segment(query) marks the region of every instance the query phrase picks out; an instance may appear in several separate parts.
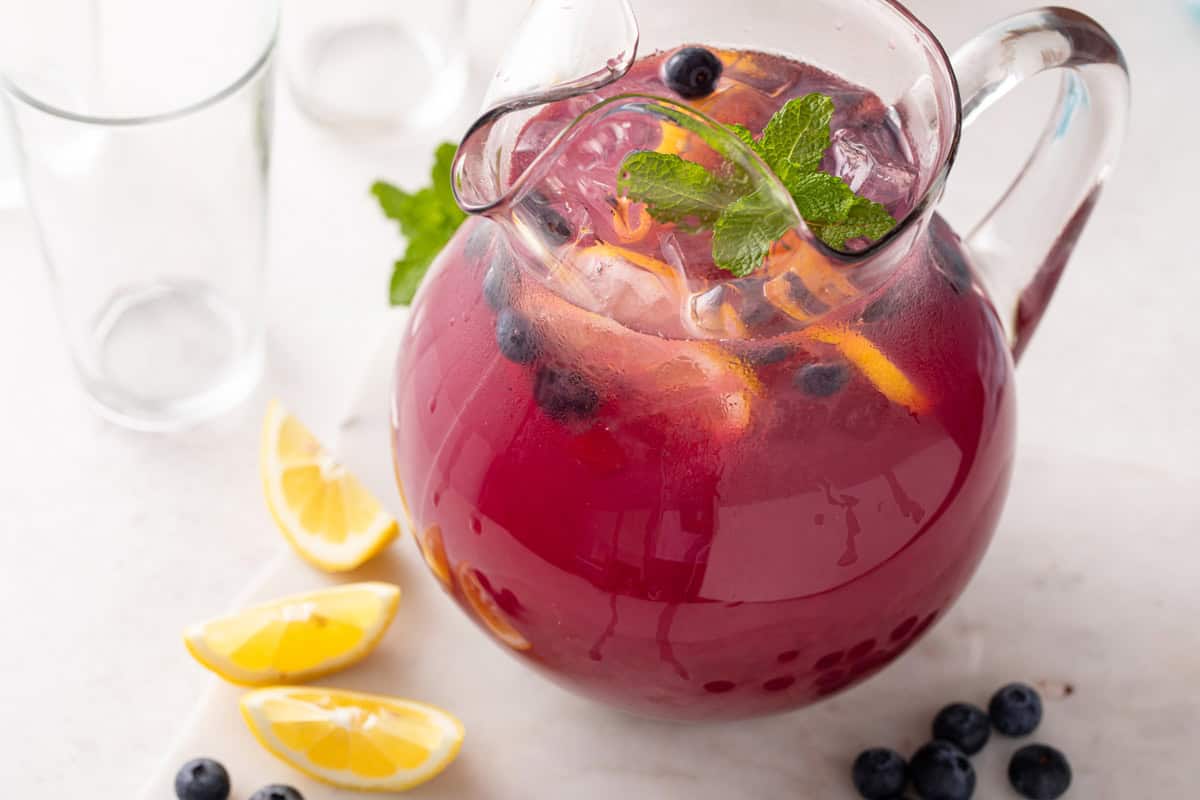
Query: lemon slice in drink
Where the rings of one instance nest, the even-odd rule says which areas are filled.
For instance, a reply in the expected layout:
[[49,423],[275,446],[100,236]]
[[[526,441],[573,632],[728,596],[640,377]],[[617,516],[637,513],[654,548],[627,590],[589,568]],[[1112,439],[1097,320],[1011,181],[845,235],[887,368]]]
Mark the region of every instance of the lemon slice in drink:
[[596,386],[605,387],[621,395],[644,414],[662,413],[682,416],[720,440],[741,435],[749,425],[754,398],[761,393],[761,386],[750,369],[715,342],[665,338],[635,331],[603,315],[580,308],[542,286],[524,286],[515,304],[539,330],[554,331],[548,354],[553,360],[577,369]]
[[456,757],[464,736],[464,727],[455,717],[436,707],[413,701],[330,689],[276,687],[252,691],[241,699],[241,711],[254,736],[269,752],[314,779],[344,788],[373,791],[401,791],[425,782],[444,770]]
[[531,643],[515,628],[499,605],[489,594],[473,568],[466,561],[458,564],[457,575],[459,585],[477,619],[493,633],[500,642],[517,651],[526,651],[532,647]]
[[881,351],[877,345],[860,332],[843,324],[826,325],[818,324],[805,329],[801,334],[816,341],[835,346],[888,400],[904,407],[914,414],[925,414],[933,406],[927,395],[922,391]]
[[268,506],[281,531],[300,556],[317,567],[333,572],[354,569],[374,556],[397,536],[397,523],[355,477],[333,459],[301,423],[274,401],[268,410],[263,429],[260,468]]
[[400,588],[390,584],[373,582],[346,585],[284,598],[190,627],[185,634],[185,644],[193,656],[203,665],[230,682],[255,686],[306,681],[345,668],[365,658],[376,646],[394,617],[400,599]]

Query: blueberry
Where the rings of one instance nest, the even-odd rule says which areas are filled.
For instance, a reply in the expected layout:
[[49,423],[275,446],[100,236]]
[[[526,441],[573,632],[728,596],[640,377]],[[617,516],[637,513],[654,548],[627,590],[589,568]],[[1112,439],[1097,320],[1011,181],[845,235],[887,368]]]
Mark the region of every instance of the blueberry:
[[570,224],[557,210],[552,207],[548,198],[538,191],[532,191],[525,198],[522,204],[534,218],[538,228],[550,244],[555,246],[564,244],[574,238],[574,231]]
[[665,62],[663,68],[663,79],[668,88],[685,98],[697,98],[706,96],[712,93],[723,70],[723,65],[719,58],[710,51],[699,47],[684,47],[672,54]]
[[486,270],[482,283],[482,290],[483,296],[489,307],[496,311],[500,311],[508,305],[508,288],[503,273],[493,264]]
[[951,742],[967,755],[973,755],[982,749],[990,737],[991,724],[988,715],[981,709],[968,703],[953,703],[943,708],[936,716],[933,722],[932,731],[934,738]]
[[846,363],[815,363],[803,366],[797,371],[794,381],[796,386],[809,395],[823,398],[832,396],[842,389],[849,380],[850,373]]
[[897,291],[893,289],[884,293],[870,302],[864,309],[861,315],[861,320],[866,323],[873,323],[894,316],[900,309],[901,304]]
[[1015,790],[1022,796],[1031,800],[1054,800],[1064,794],[1070,786],[1072,778],[1071,768],[1063,754],[1056,749],[1043,744],[1034,744],[1020,748],[1011,758],[1008,770],[1009,781]]
[[504,308],[497,314],[496,329],[496,338],[499,349],[506,358],[518,364],[527,364],[534,360],[538,350],[535,333],[530,321],[512,308]]
[[1032,733],[1041,721],[1042,713],[1042,704],[1039,696],[1033,688],[1021,683],[1013,683],[999,689],[991,698],[988,709],[992,724],[999,733],[1008,736],[1023,736]]
[[224,767],[213,759],[199,758],[190,761],[183,765],[175,777],[175,792],[178,800],[227,800],[231,787],[229,775]]
[[964,754],[949,741],[935,740],[920,748],[910,761],[910,774],[917,793],[925,800],[969,800],[972,796],[976,782],[974,769]]
[[886,748],[873,748],[862,752],[855,760],[852,769],[852,776],[854,784],[860,795],[868,800],[891,800],[902,792],[907,782],[907,765],[902,757],[894,751]]
[[482,281],[483,296],[490,307],[496,312],[510,305],[513,286],[516,282],[516,276],[511,254],[505,246],[499,245]]
[[767,348],[760,349],[753,351],[747,355],[746,359],[751,365],[755,366],[764,367],[774,365],[785,361],[794,354],[794,349],[786,345],[774,345]]
[[534,390],[535,402],[552,418],[563,420],[573,416],[578,417],[587,417],[594,413],[599,404],[599,396],[579,373],[544,366],[537,374]]
[[257,791],[251,796],[250,800],[303,800],[301,793],[293,787],[286,785],[274,784],[262,788]]
[[481,218],[472,227],[466,239],[463,251],[466,258],[473,261],[482,257],[493,240],[493,223],[485,218]]

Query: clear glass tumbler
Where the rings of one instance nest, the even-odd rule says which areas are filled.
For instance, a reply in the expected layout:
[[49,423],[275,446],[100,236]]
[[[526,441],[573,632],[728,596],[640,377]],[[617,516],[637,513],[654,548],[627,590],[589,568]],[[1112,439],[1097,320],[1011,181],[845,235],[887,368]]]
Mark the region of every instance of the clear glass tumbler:
[[468,63],[464,41],[466,0],[288,0],[282,39],[284,70],[298,106],[311,117],[325,124],[356,130],[415,131],[432,128],[456,111],[467,87]]
[[159,0],[42,0],[24,6],[19,36],[4,36],[4,87],[30,207],[38,227],[65,339],[87,393],[104,415],[130,428],[170,431],[215,415],[240,402],[259,379],[263,357],[265,237],[272,102],[271,65],[279,12],[275,0],[207,0],[203,3],[164,3]]

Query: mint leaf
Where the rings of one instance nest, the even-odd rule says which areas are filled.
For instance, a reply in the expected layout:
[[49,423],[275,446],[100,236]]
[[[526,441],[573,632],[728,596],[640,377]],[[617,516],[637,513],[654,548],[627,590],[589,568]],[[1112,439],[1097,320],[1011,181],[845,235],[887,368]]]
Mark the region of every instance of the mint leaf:
[[455,202],[451,186],[451,166],[456,149],[454,144],[447,142],[438,146],[431,172],[431,185],[414,192],[408,192],[379,180],[370,188],[385,215],[397,222],[407,242],[404,256],[395,262],[389,291],[391,305],[401,305],[410,303],[427,269],[467,216]]
[[834,109],[832,99],[827,96],[815,93],[789,101],[775,113],[764,129],[756,150],[787,187],[795,179],[816,172],[830,143],[830,122]]
[[[773,202],[764,187],[755,188],[747,175],[728,162],[714,172],[672,154],[638,151],[623,161],[617,183],[618,192],[646,205],[648,213],[658,222],[673,223],[690,230],[713,229],[712,255],[715,264],[740,278],[760,267],[772,244],[792,226],[786,209]],[[897,224],[884,206],[857,195],[841,178],[820,171],[820,165],[831,142],[830,125],[835,106],[830,96],[814,93],[789,101],[772,116],[759,138],[743,125],[728,125],[726,130],[755,152],[779,178],[814,235],[834,249],[844,250],[847,241],[882,238]],[[692,130],[718,152],[727,155],[728,140],[722,142],[709,127],[708,132]],[[690,121],[681,117],[672,119],[688,128]]]
[[649,151],[636,151],[627,156],[622,164],[617,183],[618,193],[645,204],[652,217],[661,222],[674,223],[687,228],[713,227],[720,213],[737,198],[724,181],[700,165],[675,155]]
[[422,236],[410,240],[404,256],[395,262],[389,288],[390,305],[407,305],[411,303],[420,284],[427,270],[446,243],[438,237],[428,237]]
[[812,229],[817,224],[844,221],[857,198],[848,185],[840,177],[819,172],[795,178],[787,185],[799,212]]
[[757,151],[758,143],[755,139],[754,135],[749,129],[742,125],[736,123],[726,126],[735,136],[751,149]]
[[735,201],[724,210],[715,223],[713,234],[712,252],[714,264],[738,277],[745,277],[761,266],[773,243],[791,228],[792,222],[787,211],[761,189]]
[[814,224],[810,226],[815,234],[834,249],[844,250],[847,241],[861,238],[877,240],[888,234],[896,226],[896,221],[883,205],[861,197],[856,197],[844,220],[837,221],[827,224]]

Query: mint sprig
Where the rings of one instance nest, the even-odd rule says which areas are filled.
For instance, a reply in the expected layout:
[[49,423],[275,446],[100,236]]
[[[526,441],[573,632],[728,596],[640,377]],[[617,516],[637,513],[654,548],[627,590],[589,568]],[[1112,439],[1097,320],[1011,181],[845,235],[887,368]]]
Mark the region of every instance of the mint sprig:
[[[715,172],[673,154],[639,150],[626,157],[618,172],[617,193],[646,204],[648,213],[659,222],[676,224],[690,231],[708,229],[713,231],[712,255],[715,264],[740,278],[760,267],[773,244],[791,227],[787,214],[760,189],[752,187],[742,175],[732,176],[725,170]],[[835,105],[830,97],[815,93],[791,100],[775,113],[758,138],[742,125],[730,125],[727,130],[753,149],[781,180],[811,231],[829,246],[843,251],[847,241],[862,238],[876,240],[887,234],[897,223],[884,206],[857,195],[841,178],[820,171],[820,164],[831,142],[830,125]]]
[[436,149],[430,185],[415,192],[407,192],[383,181],[376,181],[370,191],[377,199],[385,215],[397,222],[407,241],[405,254],[395,262],[390,285],[390,301],[392,305],[404,305],[411,302],[424,275],[433,260],[449,241],[466,216],[456,203],[451,186],[451,166],[456,149],[454,143],[444,142]]

